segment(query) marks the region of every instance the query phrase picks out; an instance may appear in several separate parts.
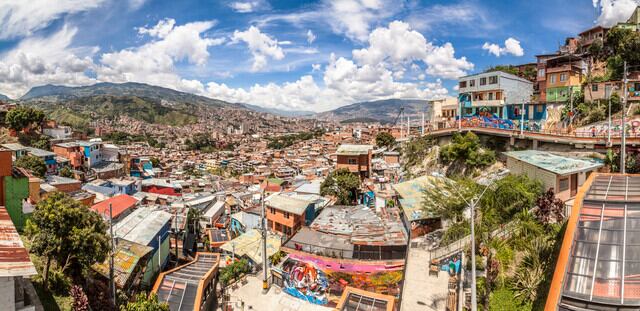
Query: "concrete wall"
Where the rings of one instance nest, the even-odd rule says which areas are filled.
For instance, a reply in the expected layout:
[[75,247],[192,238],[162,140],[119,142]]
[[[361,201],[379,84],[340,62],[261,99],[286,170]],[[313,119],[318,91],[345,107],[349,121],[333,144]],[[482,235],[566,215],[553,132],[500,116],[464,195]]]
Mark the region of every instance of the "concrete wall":
[[5,310],[15,310],[15,282],[13,277],[0,277],[0,309]]
[[170,248],[170,235],[167,235],[160,245],[160,248],[156,250],[153,254],[148,260],[146,266],[145,274],[143,275],[142,282],[143,286],[151,287],[155,283],[155,279],[162,269],[166,264],[168,260],[171,249]]

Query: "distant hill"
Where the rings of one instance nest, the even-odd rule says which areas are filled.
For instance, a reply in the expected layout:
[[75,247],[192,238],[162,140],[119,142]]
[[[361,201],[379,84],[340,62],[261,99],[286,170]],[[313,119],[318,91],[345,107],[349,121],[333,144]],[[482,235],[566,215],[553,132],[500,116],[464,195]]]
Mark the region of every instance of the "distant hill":
[[1,94],[0,95],[0,101],[9,101],[10,99],[8,96]]
[[116,96],[133,96],[150,99],[163,100],[169,104],[177,103],[203,104],[217,107],[244,108],[240,105],[227,102],[206,97],[178,91],[172,89],[140,83],[131,82],[123,83],[108,83],[104,82],[88,86],[70,87],[66,86],[48,85],[34,87],[19,99],[25,101],[47,101],[54,102],[101,95]]
[[345,106],[329,111],[316,114],[317,119],[338,121],[364,119],[369,121],[376,120],[382,123],[386,123],[393,122],[397,117],[401,107],[404,107],[404,115],[413,118],[421,118],[423,112],[427,114],[427,100],[389,99],[387,100],[382,100],[357,103]]
[[311,111],[291,110],[286,110],[271,108],[261,107],[256,105],[246,104],[240,104],[248,109],[258,112],[261,112],[288,117],[296,117],[309,116],[313,116],[315,113]]

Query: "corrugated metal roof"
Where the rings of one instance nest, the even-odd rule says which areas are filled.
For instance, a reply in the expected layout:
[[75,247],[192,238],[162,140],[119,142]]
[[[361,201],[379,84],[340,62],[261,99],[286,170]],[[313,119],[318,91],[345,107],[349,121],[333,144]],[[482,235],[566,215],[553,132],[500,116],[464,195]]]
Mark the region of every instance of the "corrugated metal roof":
[[434,187],[442,183],[446,180],[448,182],[454,182],[444,177],[426,176],[422,176],[404,182],[392,185],[392,188],[398,193],[400,204],[407,218],[411,221],[434,217],[426,213],[422,207],[422,205],[424,198],[424,190],[430,187]]
[[130,241],[145,245],[149,245],[158,232],[171,220],[172,215],[164,211],[157,209],[154,207],[140,207],[127,216],[127,217],[115,224],[114,229],[116,236]]
[[265,199],[265,205],[276,209],[298,215],[301,215],[305,213],[306,209],[312,202],[298,198],[291,197],[277,193],[272,195]]
[[[116,252],[114,256],[114,274],[117,286],[120,288],[124,288],[128,282],[140,260],[153,250],[153,248],[133,242],[121,239],[117,239],[116,246]],[[109,276],[109,264],[110,258],[107,257],[104,262],[93,265],[93,269],[108,279]]]
[[372,145],[359,145],[347,144],[343,144],[338,147],[336,154],[341,155],[353,155],[368,154],[369,150],[370,150],[374,149]]
[[35,267],[31,261],[28,252],[24,246],[22,241],[5,207],[0,206],[0,277],[27,276],[37,275]]
[[[221,246],[222,249],[228,252],[235,252],[236,256],[246,256],[258,265],[262,264],[262,253],[261,234],[259,230],[255,229],[251,229],[239,236]],[[281,237],[275,234],[268,233],[267,240],[267,257],[268,257],[279,251],[281,244]]]
[[502,154],[527,163],[554,173],[558,175],[565,175],[592,170],[594,170],[605,165],[602,161],[594,159],[566,157],[543,151],[533,150],[525,150],[521,151],[515,151],[505,152]]
[[326,207],[314,221],[310,226],[311,229],[321,232],[349,237],[352,244],[369,245],[406,245],[408,242],[408,235],[400,218],[399,211],[395,208],[381,209],[380,213],[366,206],[359,205],[357,206],[334,206]]

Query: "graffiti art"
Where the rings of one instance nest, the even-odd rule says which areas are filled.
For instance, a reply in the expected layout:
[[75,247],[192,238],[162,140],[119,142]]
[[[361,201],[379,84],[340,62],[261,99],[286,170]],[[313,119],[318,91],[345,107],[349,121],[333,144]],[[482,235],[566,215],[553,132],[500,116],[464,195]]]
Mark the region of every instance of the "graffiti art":
[[282,269],[283,271],[284,291],[289,294],[295,297],[306,300],[309,302],[317,304],[324,305],[328,303],[327,294],[328,281],[325,273],[316,267],[313,263],[297,261],[297,260],[289,258],[283,264]]

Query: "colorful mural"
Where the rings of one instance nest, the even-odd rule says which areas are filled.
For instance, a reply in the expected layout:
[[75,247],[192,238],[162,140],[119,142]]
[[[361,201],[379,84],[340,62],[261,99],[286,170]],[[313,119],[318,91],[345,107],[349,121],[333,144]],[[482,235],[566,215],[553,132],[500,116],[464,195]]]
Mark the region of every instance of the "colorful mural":
[[305,263],[294,259],[289,258],[282,265],[284,286],[283,290],[287,293],[295,297],[300,298],[312,303],[324,305],[328,303],[327,294],[328,281],[324,272],[317,268],[314,264],[309,262]]
[[500,118],[490,113],[480,112],[479,116],[467,116],[462,118],[461,122],[463,127],[485,127],[505,129],[513,129],[514,127],[512,120],[504,119]]
[[330,301],[337,301],[344,290],[348,286],[389,295],[398,295],[400,291],[400,284],[403,274],[401,265],[388,267],[378,264],[350,263],[341,263],[307,255],[290,254],[282,266],[283,290],[293,296],[318,304],[326,304]]

